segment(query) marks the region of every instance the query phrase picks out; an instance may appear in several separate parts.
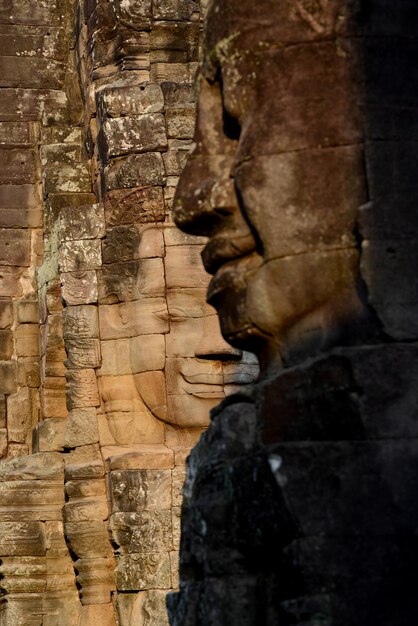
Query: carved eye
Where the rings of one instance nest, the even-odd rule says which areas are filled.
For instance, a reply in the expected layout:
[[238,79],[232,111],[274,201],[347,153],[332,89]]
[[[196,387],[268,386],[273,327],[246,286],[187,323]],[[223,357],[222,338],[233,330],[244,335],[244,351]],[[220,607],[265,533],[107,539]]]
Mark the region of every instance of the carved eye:
[[177,322],[179,322],[184,321],[191,318],[190,314],[183,310],[178,308],[174,308],[169,310],[169,317],[170,321]]

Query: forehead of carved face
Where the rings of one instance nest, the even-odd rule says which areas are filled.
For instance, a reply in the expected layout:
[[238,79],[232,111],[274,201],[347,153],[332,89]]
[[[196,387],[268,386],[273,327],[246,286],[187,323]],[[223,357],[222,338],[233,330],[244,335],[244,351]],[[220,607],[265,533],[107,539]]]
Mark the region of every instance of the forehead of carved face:
[[363,170],[362,133],[357,86],[360,74],[358,54],[350,34],[352,27],[347,3],[295,2],[228,0],[211,2],[207,21],[203,63],[199,83],[200,93],[195,147],[181,179],[176,198],[175,220],[183,230],[211,237],[202,256],[207,270],[214,275],[209,288],[209,300],[219,311],[224,335],[236,345],[252,349],[268,359],[326,341],[363,312],[357,292],[356,280],[358,261],[355,233],[357,208],[367,201]]

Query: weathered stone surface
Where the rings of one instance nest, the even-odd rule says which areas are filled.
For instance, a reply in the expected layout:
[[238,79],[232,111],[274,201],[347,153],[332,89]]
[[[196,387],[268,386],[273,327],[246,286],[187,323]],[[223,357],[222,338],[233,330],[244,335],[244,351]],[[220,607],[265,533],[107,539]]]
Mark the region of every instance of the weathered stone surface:
[[73,241],[61,244],[59,254],[59,264],[61,272],[76,272],[82,270],[92,270],[101,267],[101,249],[100,240],[81,240]]
[[81,609],[80,626],[90,626],[90,624],[100,624],[100,626],[114,626],[115,622],[115,615],[114,608],[112,603],[105,604],[94,604],[83,606]]
[[194,133],[195,117],[195,108],[192,104],[188,106],[178,107],[172,107],[168,108],[166,114],[167,132],[168,138],[187,139],[192,138]]
[[63,322],[63,336],[65,340],[72,339],[81,339],[94,338],[98,337],[99,330],[98,321],[98,315],[97,308],[93,306],[67,306],[64,311],[62,316]]
[[0,477],[1,481],[25,480],[30,481],[42,480],[49,481],[58,481],[63,483],[64,471],[63,460],[61,455],[57,453],[41,453],[34,454],[24,458],[17,458],[10,460],[0,462]]
[[98,521],[86,520],[88,521],[67,522],[65,527],[66,537],[68,538],[72,551],[81,558],[108,557],[113,555],[113,551],[108,536],[108,532],[104,521]]
[[87,304],[97,302],[97,275],[95,271],[89,270],[85,271],[80,271],[64,273],[61,274],[62,288],[62,296],[67,305],[76,305]]
[[37,356],[39,353],[39,328],[37,324],[19,324],[15,332],[15,339],[16,351],[18,356]]
[[104,604],[107,605],[110,603],[110,594],[115,588],[114,576],[113,572],[114,564],[114,559],[102,558],[98,557],[93,559],[78,559],[74,565],[78,572],[77,581],[81,588],[81,596],[83,604],[88,605]]
[[6,329],[11,327],[13,322],[13,304],[11,300],[5,299],[0,301],[0,329]]
[[66,341],[67,359],[65,362],[66,368],[71,369],[96,368],[100,366],[101,360],[100,341],[97,339],[90,339],[84,338],[82,339],[72,339]]
[[9,360],[12,356],[13,352],[13,335],[12,331],[8,330],[0,330],[0,360],[5,361]]
[[174,463],[173,459],[174,455],[172,450],[164,446],[139,445],[135,446],[106,446],[102,448],[102,453],[108,470],[147,469],[171,469]]
[[119,546],[119,550],[121,554],[144,553],[153,551],[160,552],[169,551],[172,547],[172,528],[171,511],[160,511],[156,510],[133,513],[114,513],[110,519],[110,528],[112,535],[112,540]]
[[104,173],[106,184],[106,190],[113,190],[119,188],[131,188],[141,186],[162,186],[164,181],[163,164],[161,154],[157,152],[150,152],[145,154],[131,155],[114,159],[107,167]]
[[104,236],[105,232],[104,208],[102,204],[88,204],[86,205],[65,207],[61,210],[59,219],[60,237],[62,241],[70,241],[88,239],[96,239]]
[[23,273],[20,268],[4,266],[4,265],[0,267],[0,297],[18,297],[22,295],[22,285],[20,279]]
[[200,254],[201,250],[200,246],[168,246],[166,252],[166,279],[168,288],[188,287],[197,288],[207,288],[208,278],[202,271],[202,262]]
[[85,369],[81,370],[69,370],[66,375],[67,381],[67,405],[70,410],[72,409],[90,407],[95,407],[100,405],[95,372],[93,369]]
[[106,221],[108,227],[116,226],[122,224],[156,222],[164,220],[164,204],[162,188],[157,186],[151,187],[142,187],[130,189],[116,189],[107,193],[104,200]]
[[0,525],[0,553],[2,556],[41,556],[45,554],[46,547],[44,525],[40,522],[22,522],[18,523],[14,522],[2,522]]
[[162,260],[157,258],[151,258],[122,263],[111,263],[102,266],[98,273],[98,298],[100,304],[110,304],[120,302],[133,301],[145,296],[163,296],[165,291],[163,264]]
[[[64,386],[54,388],[50,387],[44,388],[41,398],[42,409],[44,418],[65,418],[68,414],[66,403],[66,394]],[[58,372],[51,372],[52,367],[47,369],[47,373],[55,373],[65,376],[65,368],[63,367],[61,372],[61,367]]]
[[42,214],[41,199],[38,186],[34,184],[5,184],[0,186],[0,227],[15,228],[29,227],[34,228],[42,226]]
[[64,442],[65,420],[60,417],[52,417],[43,420],[37,427],[36,438],[38,452],[57,451],[62,451],[64,447]]
[[169,589],[171,586],[171,577],[169,556],[167,553],[149,552],[148,553],[127,555],[119,558],[116,573],[117,588],[121,591],[153,589]]
[[166,149],[167,145],[167,141],[164,118],[163,114],[157,113],[150,113],[130,118],[128,117],[109,118],[103,125],[99,133],[98,142],[101,158],[104,163],[108,162],[109,158],[126,154],[162,151]]
[[0,261],[1,265],[24,266],[28,266],[30,263],[30,235],[29,231],[8,228],[0,231]]
[[17,390],[17,370],[15,362],[0,362],[0,392],[4,394],[14,394]]
[[117,600],[117,609],[119,618],[122,624],[136,624],[139,626],[168,626],[168,620],[166,606],[166,592],[155,590],[141,592],[135,595],[119,593]]
[[116,339],[128,337],[132,337],[149,334],[158,334],[168,332],[167,312],[165,299],[152,297],[132,302],[110,305],[101,305],[99,308],[99,313],[100,335],[103,340],[110,339]]
[[99,437],[96,413],[96,408],[78,408],[69,412],[63,439],[64,441],[64,446],[72,448],[77,446],[93,444],[99,441]]
[[103,263],[113,263],[123,261],[129,261],[140,258],[164,257],[164,248],[163,235],[161,229],[149,225],[141,226],[135,224],[130,226],[120,226],[110,229],[106,233],[106,237],[103,242]]
[[144,470],[134,471],[128,470],[124,471],[118,470],[110,472],[110,493],[112,501],[112,512],[137,512],[169,509],[171,505],[171,472],[168,470]]
[[147,83],[136,85],[121,85],[117,84],[115,87],[107,86],[101,89],[98,89],[96,94],[98,109],[102,116],[106,116],[112,118],[135,116],[143,114],[158,113],[163,111],[164,105],[163,94],[160,85],[153,83]]
[[131,373],[135,374],[141,372],[151,370],[163,370],[165,363],[165,344],[164,335],[144,335],[130,339],[123,339],[107,341],[102,341],[102,349],[103,363],[98,373],[100,375],[123,375]]
[[32,424],[31,423],[32,417],[31,412],[30,393],[28,387],[24,387],[15,393],[8,396],[7,401],[7,425],[9,437],[11,442],[26,443]]
[[50,166],[44,169],[44,192],[48,194],[61,193],[87,193],[91,191],[91,182],[89,170],[84,163],[67,165],[60,165]]

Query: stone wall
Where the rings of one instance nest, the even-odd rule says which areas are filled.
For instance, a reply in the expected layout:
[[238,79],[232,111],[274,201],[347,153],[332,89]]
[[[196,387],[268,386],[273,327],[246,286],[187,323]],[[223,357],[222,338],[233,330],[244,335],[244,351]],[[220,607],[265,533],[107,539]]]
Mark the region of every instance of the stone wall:
[[1,625],[95,625],[166,624],[165,592],[177,587],[177,555],[185,457],[207,425],[209,408],[256,375],[255,359],[228,346],[220,337],[216,313],[204,302],[208,279],[200,266],[201,239],[181,234],[171,224],[171,201],[193,137],[195,110],[193,83],[197,65],[201,19],[199,4],[191,1],[75,1],[41,0],[35,4],[18,0],[0,6],[0,333],[1,490],[4,494],[0,510]]

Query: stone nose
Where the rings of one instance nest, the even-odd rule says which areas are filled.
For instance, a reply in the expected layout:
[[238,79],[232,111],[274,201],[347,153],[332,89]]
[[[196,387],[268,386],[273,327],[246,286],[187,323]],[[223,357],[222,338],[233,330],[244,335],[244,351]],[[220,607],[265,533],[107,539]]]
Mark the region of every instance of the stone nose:
[[195,349],[195,355],[197,358],[204,359],[222,361],[236,361],[240,360],[242,356],[242,352],[228,344],[222,337],[220,330],[218,317],[215,315],[211,315],[204,318],[203,328],[200,340]]

